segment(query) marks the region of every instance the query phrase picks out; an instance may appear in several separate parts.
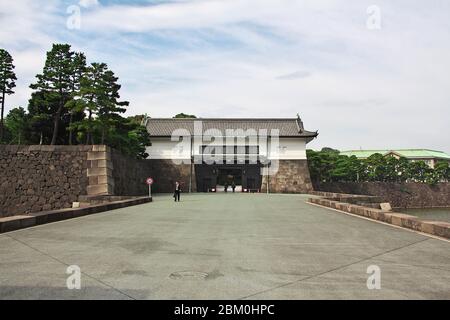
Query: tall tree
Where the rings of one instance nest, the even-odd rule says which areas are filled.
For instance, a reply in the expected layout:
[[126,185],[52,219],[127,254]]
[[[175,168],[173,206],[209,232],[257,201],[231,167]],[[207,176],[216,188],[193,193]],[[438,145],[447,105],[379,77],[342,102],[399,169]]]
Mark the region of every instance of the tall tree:
[[118,101],[120,97],[119,91],[122,86],[117,83],[118,79],[111,70],[107,69],[105,64],[105,71],[102,77],[101,86],[103,86],[101,95],[99,98],[98,122],[100,127],[101,133],[101,144],[105,143],[106,132],[111,128],[115,126],[120,120],[119,114],[123,113],[127,110],[123,107],[129,106],[129,102],[125,101]]
[[95,123],[94,118],[98,111],[98,97],[102,95],[102,86],[101,88],[102,75],[107,65],[94,63],[91,66],[87,67],[83,75],[80,80],[80,88],[77,96],[75,100],[73,109],[87,114],[87,119],[73,123],[72,126],[78,129],[79,131],[84,132],[86,140],[85,141],[86,144],[94,144],[93,137],[93,132],[95,128]]
[[3,139],[4,131],[4,117],[5,101],[6,95],[10,95],[14,93],[13,89],[16,85],[15,82],[17,79],[14,70],[15,66],[13,64],[13,59],[11,55],[4,49],[0,49],[0,88],[1,100],[0,133],[0,143]]
[[56,109],[53,115],[53,132],[51,141],[51,145],[55,145],[57,142],[61,118],[66,109],[66,103],[70,100],[73,88],[72,84],[74,52],[71,51],[71,46],[67,44],[54,44],[51,51],[47,52],[47,57],[43,71],[43,73],[36,76],[38,81],[29,87],[37,92],[42,92],[44,100],[48,102],[56,102]]
[[76,109],[87,113],[87,120],[79,122],[74,124],[78,129],[84,131],[86,136],[86,144],[94,144],[94,136],[95,131],[100,131],[100,143],[104,144],[107,136],[107,132],[121,121],[120,113],[127,111],[123,107],[130,105],[128,102],[121,102],[117,100],[120,99],[119,91],[121,86],[117,83],[118,79],[113,72],[109,70],[106,64],[102,63],[92,63],[86,70],[81,80],[81,84],[79,92],[79,96],[75,101]]
[[[72,63],[72,70],[71,74],[72,78],[72,98],[71,102],[78,97],[81,87],[81,80],[85,72],[87,67],[86,62],[86,56],[82,52],[77,52],[74,56]],[[77,110],[75,103],[69,103],[68,106],[70,112],[69,127],[69,145],[73,145],[73,128],[72,123],[73,125],[74,120],[81,120],[79,119],[75,119],[78,115],[78,118],[83,117],[84,113]]]

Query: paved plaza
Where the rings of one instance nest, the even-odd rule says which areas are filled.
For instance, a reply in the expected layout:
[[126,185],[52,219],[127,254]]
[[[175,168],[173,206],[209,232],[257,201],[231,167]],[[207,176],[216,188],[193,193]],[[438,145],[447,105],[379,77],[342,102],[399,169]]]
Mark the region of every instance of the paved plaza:
[[[126,208],[0,235],[0,299],[450,299],[450,243],[416,233],[307,204],[307,196],[294,195],[238,194],[185,194],[181,203],[175,203],[169,195],[156,196],[153,203]],[[66,268],[73,265],[80,266],[81,273],[81,290],[68,290]],[[369,290],[366,283],[369,276],[366,269],[373,264],[381,269],[381,290]]]

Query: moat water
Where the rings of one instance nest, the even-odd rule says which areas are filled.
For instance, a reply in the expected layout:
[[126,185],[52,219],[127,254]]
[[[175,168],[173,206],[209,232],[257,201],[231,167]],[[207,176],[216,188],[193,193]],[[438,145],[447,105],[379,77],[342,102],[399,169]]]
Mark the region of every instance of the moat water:
[[394,211],[396,211],[415,216],[421,219],[422,220],[426,220],[439,221],[450,222],[450,208],[431,208],[429,209],[398,209]]

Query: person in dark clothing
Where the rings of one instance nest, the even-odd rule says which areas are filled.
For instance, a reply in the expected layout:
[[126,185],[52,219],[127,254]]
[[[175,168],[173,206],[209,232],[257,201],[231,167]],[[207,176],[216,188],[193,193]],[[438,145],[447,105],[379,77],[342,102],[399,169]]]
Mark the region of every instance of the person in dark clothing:
[[181,186],[179,182],[176,182],[174,193],[174,201],[177,202],[177,201],[180,202],[181,192]]
[[232,183],[232,192],[235,193],[236,185],[234,181]]

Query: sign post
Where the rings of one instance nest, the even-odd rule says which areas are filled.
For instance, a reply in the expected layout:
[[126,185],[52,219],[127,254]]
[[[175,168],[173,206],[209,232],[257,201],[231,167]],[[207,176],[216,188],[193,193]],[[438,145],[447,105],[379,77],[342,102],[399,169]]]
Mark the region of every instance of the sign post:
[[149,198],[153,197],[152,196],[152,186],[154,182],[153,177],[152,179],[151,177],[147,179],[146,182],[146,183],[149,187]]

